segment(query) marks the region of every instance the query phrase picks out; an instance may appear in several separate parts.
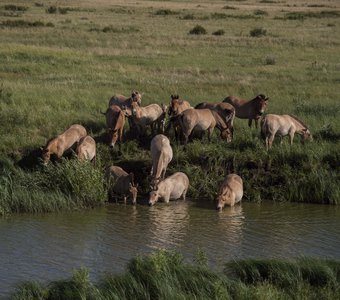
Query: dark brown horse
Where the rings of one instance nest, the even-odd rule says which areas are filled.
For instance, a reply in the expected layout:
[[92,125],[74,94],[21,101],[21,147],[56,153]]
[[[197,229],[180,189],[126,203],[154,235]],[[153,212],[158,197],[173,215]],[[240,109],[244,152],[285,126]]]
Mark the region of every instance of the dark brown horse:
[[236,96],[229,96],[222,101],[230,104],[233,105],[236,111],[236,117],[243,119],[249,119],[248,124],[250,128],[252,124],[252,120],[255,120],[255,127],[258,128],[258,121],[261,116],[264,112],[266,108],[268,101],[269,98],[264,95],[260,94],[253,99],[248,101],[240,98]]

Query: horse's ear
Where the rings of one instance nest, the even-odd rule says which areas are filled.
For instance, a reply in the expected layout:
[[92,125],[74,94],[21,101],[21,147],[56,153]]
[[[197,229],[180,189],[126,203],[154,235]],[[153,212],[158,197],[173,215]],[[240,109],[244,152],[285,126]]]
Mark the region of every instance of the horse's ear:
[[44,147],[41,146],[39,149],[42,151],[44,150]]
[[265,99],[263,100],[268,101],[269,99],[269,97],[265,97]]

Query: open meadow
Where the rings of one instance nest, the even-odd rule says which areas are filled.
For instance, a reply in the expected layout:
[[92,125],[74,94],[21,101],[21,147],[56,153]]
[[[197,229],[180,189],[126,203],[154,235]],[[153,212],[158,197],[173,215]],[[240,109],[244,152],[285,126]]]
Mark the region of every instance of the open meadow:
[[[104,143],[97,143],[98,154],[96,166],[65,160],[58,164],[43,168],[39,162],[40,148],[51,138],[75,123],[81,123],[99,142],[106,132],[105,118],[100,112],[106,109],[111,96],[115,94],[129,95],[133,89],[143,93],[142,105],[153,103],[169,103],[171,94],[178,94],[193,105],[203,102],[217,102],[232,94],[250,100],[258,94],[264,94],[269,97],[267,113],[295,114],[309,126],[314,138],[313,142],[304,144],[296,137],[292,148],[285,137],[282,147],[277,142],[267,154],[259,133],[253,126],[250,130],[246,120],[235,119],[235,140],[228,145],[215,133],[212,143],[196,140],[184,148],[170,135],[175,156],[167,172],[183,171],[188,174],[191,184],[188,197],[205,197],[212,201],[225,174],[231,171],[237,172],[245,181],[245,201],[276,200],[338,204],[340,200],[340,117],[339,89],[340,77],[340,3],[336,1],[264,0],[212,1],[57,1],[36,1],[2,1],[0,7],[0,156],[0,215],[16,212],[41,212],[95,206],[107,202],[107,188],[103,172],[108,165],[116,164],[136,173],[135,180],[141,184],[141,194],[148,192],[149,184],[147,177],[151,164],[148,137],[142,142],[126,138],[121,148],[112,150]],[[197,24],[206,30],[206,34],[189,34]]]

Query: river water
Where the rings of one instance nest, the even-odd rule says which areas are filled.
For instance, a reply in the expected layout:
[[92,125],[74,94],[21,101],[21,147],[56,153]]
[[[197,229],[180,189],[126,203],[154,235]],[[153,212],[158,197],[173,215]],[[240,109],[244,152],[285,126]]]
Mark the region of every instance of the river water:
[[135,207],[128,205],[116,204],[103,208],[79,212],[37,215],[17,215],[0,219],[0,298],[6,298],[18,282],[28,280],[48,281],[70,277],[73,270],[84,266],[89,269],[91,279],[96,281],[105,273],[119,273],[124,271],[128,261],[137,254],[144,254],[162,248],[179,250],[189,261],[198,249],[204,250],[212,267],[221,268],[223,263],[230,260],[252,257],[256,258],[312,256],[326,258],[340,258],[340,208],[335,206],[302,204],[246,203],[217,212],[211,203],[185,201],[176,201],[169,204],[159,203],[152,207],[139,205]]

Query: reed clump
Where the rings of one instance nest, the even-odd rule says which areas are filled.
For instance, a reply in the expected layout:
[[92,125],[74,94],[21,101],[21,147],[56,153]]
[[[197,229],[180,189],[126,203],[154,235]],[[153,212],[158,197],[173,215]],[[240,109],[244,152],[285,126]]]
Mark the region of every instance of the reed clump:
[[195,259],[193,263],[185,262],[182,255],[177,252],[166,250],[160,250],[150,255],[133,258],[129,263],[125,272],[120,275],[107,275],[97,283],[92,283],[89,278],[89,272],[85,269],[76,270],[70,279],[56,281],[45,284],[33,282],[26,282],[17,286],[16,290],[12,295],[12,299],[122,299],[254,299],[265,298],[276,299],[289,298],[338,299],[340,294],[339,281],[340,262],[336,260],[325,260],[309,258],[301,258],[293,260],[283,259],[254,259],[240,260],[226,263],[223,272],[215,270]]

